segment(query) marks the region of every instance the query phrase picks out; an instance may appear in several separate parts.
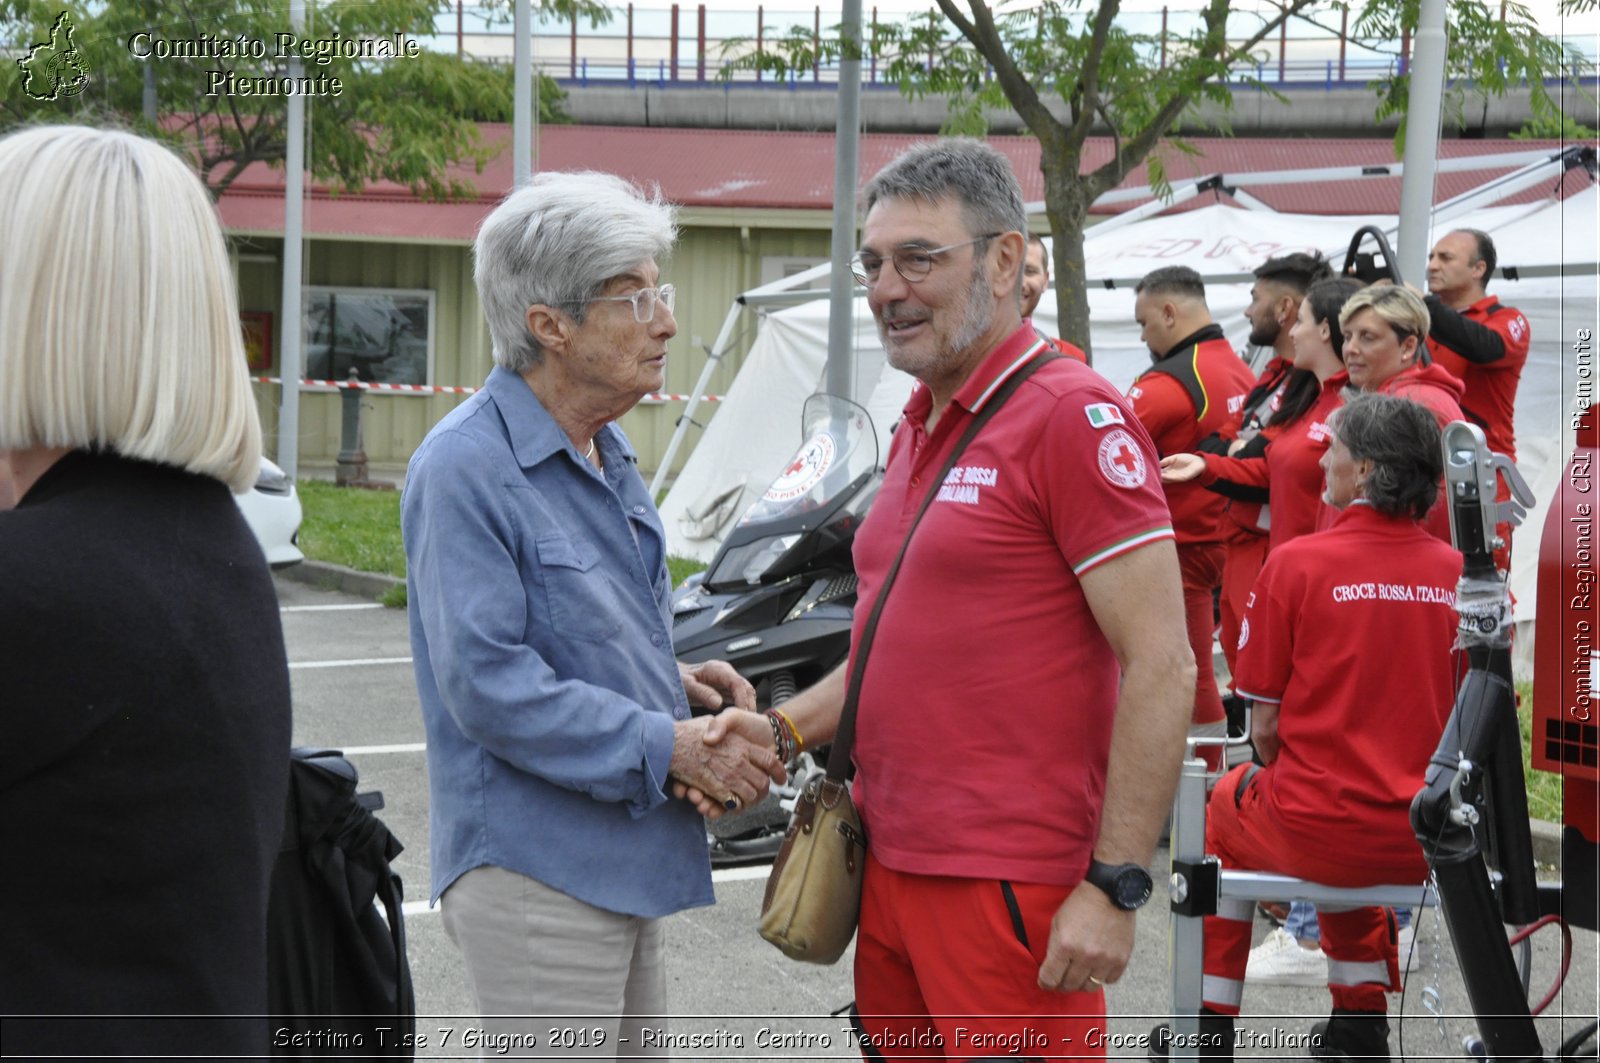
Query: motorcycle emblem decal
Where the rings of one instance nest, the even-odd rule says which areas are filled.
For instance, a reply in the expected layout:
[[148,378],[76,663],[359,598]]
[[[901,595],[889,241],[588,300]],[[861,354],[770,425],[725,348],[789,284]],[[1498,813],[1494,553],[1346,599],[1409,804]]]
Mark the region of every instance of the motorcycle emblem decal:
[[810,438],[791,463],[784,469],[768,488],[763,497],[765,501],[775,503],[787,502],[804,496],[822,480],[835,460],[837,448],[833,437],[824,431]]
[[1124,430],[1116,429],[1104,436],[1099,445],[1098,452],[1099,466],[1106,479],[1117,486],[1128,489],[1140,488],[1147,480],[1147,463],[1134,439]]
[[1114,425],[1125,424],[1125,420],[1120,410],[1116,405],[1108,403],[1097,403],[1083,407],[1091,426],[1101,429]]

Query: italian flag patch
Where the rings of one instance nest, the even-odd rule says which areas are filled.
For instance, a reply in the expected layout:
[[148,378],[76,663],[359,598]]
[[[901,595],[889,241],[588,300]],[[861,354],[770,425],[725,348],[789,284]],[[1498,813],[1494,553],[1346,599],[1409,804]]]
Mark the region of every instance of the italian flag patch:
[[1090,404],[1084,408],[1086,414],[1091,425],[1096,428],[1104,428],[1125,423],[1121,410],[1116,405],[1108,403]]

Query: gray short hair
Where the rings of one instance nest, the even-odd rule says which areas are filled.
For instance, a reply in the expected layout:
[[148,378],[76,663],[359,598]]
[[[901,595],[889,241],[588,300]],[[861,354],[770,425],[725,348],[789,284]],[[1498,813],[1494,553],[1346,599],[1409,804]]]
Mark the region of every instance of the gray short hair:
[[646,261],[660,260],[669,253],[677,236],[674,208],[661,199],[658,189],[648,193],[616,175],[594,172],[540,173],[509,196],[484,220],[474,243],[474,276],[492,339],[494,362],[519,375],[540,362],[544,354],[526,326],[527,309],[537,304],[561,307],[582,323],[587,312],[586,303],[601,294],[607,282]]
[[992,232],[1026,232],[1026,216],[1020,185],[1007,157],[981,141],[965,138],[947,138],[913,146],[887,165],[868,183],[863,192],[864,207],[869,212],[882,199],[918,200],[931,204],[952,197],[961,204],[964,221],[974,236]]
[[1329,419],[1329,428],[1355,459],[1373,461],[1373,470],[1364,487],[1364,497],[1377,511],[1393,516],[1406,515],[1420,522],[1438,499],[1438,484],[1443,473],[1442,434],[1436,417],[1415,401],[1380,393],[1361,393],[1348,397]]
[[242,492],[257,480],[262,434],[249,383],[233,274],[217,212],[201,180],[181,158],[155,141],[122,131],[76,126],[37,126],[0,137],[0,338],[0,450],[42,447],[98,448],[211,476]]

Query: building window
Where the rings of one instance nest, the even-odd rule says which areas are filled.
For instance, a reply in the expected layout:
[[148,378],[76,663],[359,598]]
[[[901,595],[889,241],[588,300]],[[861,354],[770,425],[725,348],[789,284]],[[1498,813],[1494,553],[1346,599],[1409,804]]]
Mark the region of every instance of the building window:
[[423,385],[432,381],[434,344],[434,292],[426,290],[308,287],[304,296],[305,380],[344,382],[353,367],[361,380],[369,382]]
[[[829,261],[827,257],[781,256],[762,256],[761,261],[761,284],[766,285],[800,273]],[[801,290],[825,290],[829,288],[829,279],[825,276],[801,286]]]

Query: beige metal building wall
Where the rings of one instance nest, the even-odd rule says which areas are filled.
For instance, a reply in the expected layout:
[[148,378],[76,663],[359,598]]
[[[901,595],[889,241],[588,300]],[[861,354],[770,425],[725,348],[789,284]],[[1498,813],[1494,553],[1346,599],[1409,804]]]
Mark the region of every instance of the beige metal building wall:
[[[763,261],[825,259],[829,250],[828,217],[802,211],[697,211],[683,212],[679,246],[663,269],[663,280],[678,285],[677,335],[669,346],[666,394],[689,394],[697,380],[736,295],[762,282]],[[464,245],[317,239],[307,242],[307,283],[316,286],[429,290],[435,294],[431,384],[476,387],[492,367],[490,341],[473,281],[470,248]],[[401,468],[430,428],[465,397],[369,391],[363,394],[364,449],[373,467]],[[274,314],[272,371],[259,374],[276,376],[281,346],[281,241],[255,238],[237,246],[241,309]],[[332,464],[340,450],[341,395],[331,389],[301,391],[299,461],[308,465]],[[654,472],[686,403],[671,401],[639,406],[620,422],[639,451],[642,470]],[[758,325],[753,312],[743,313],[730,351],[710,380],[708,393],[725,394],[742,364]],[[269,452],[276,450],[279,392],[277,385],[254,384]],[[674,465],[681,466],[701,434],[692,427]],[[703,426],[715,412],[715,404],[702,404],[694,417]]]

